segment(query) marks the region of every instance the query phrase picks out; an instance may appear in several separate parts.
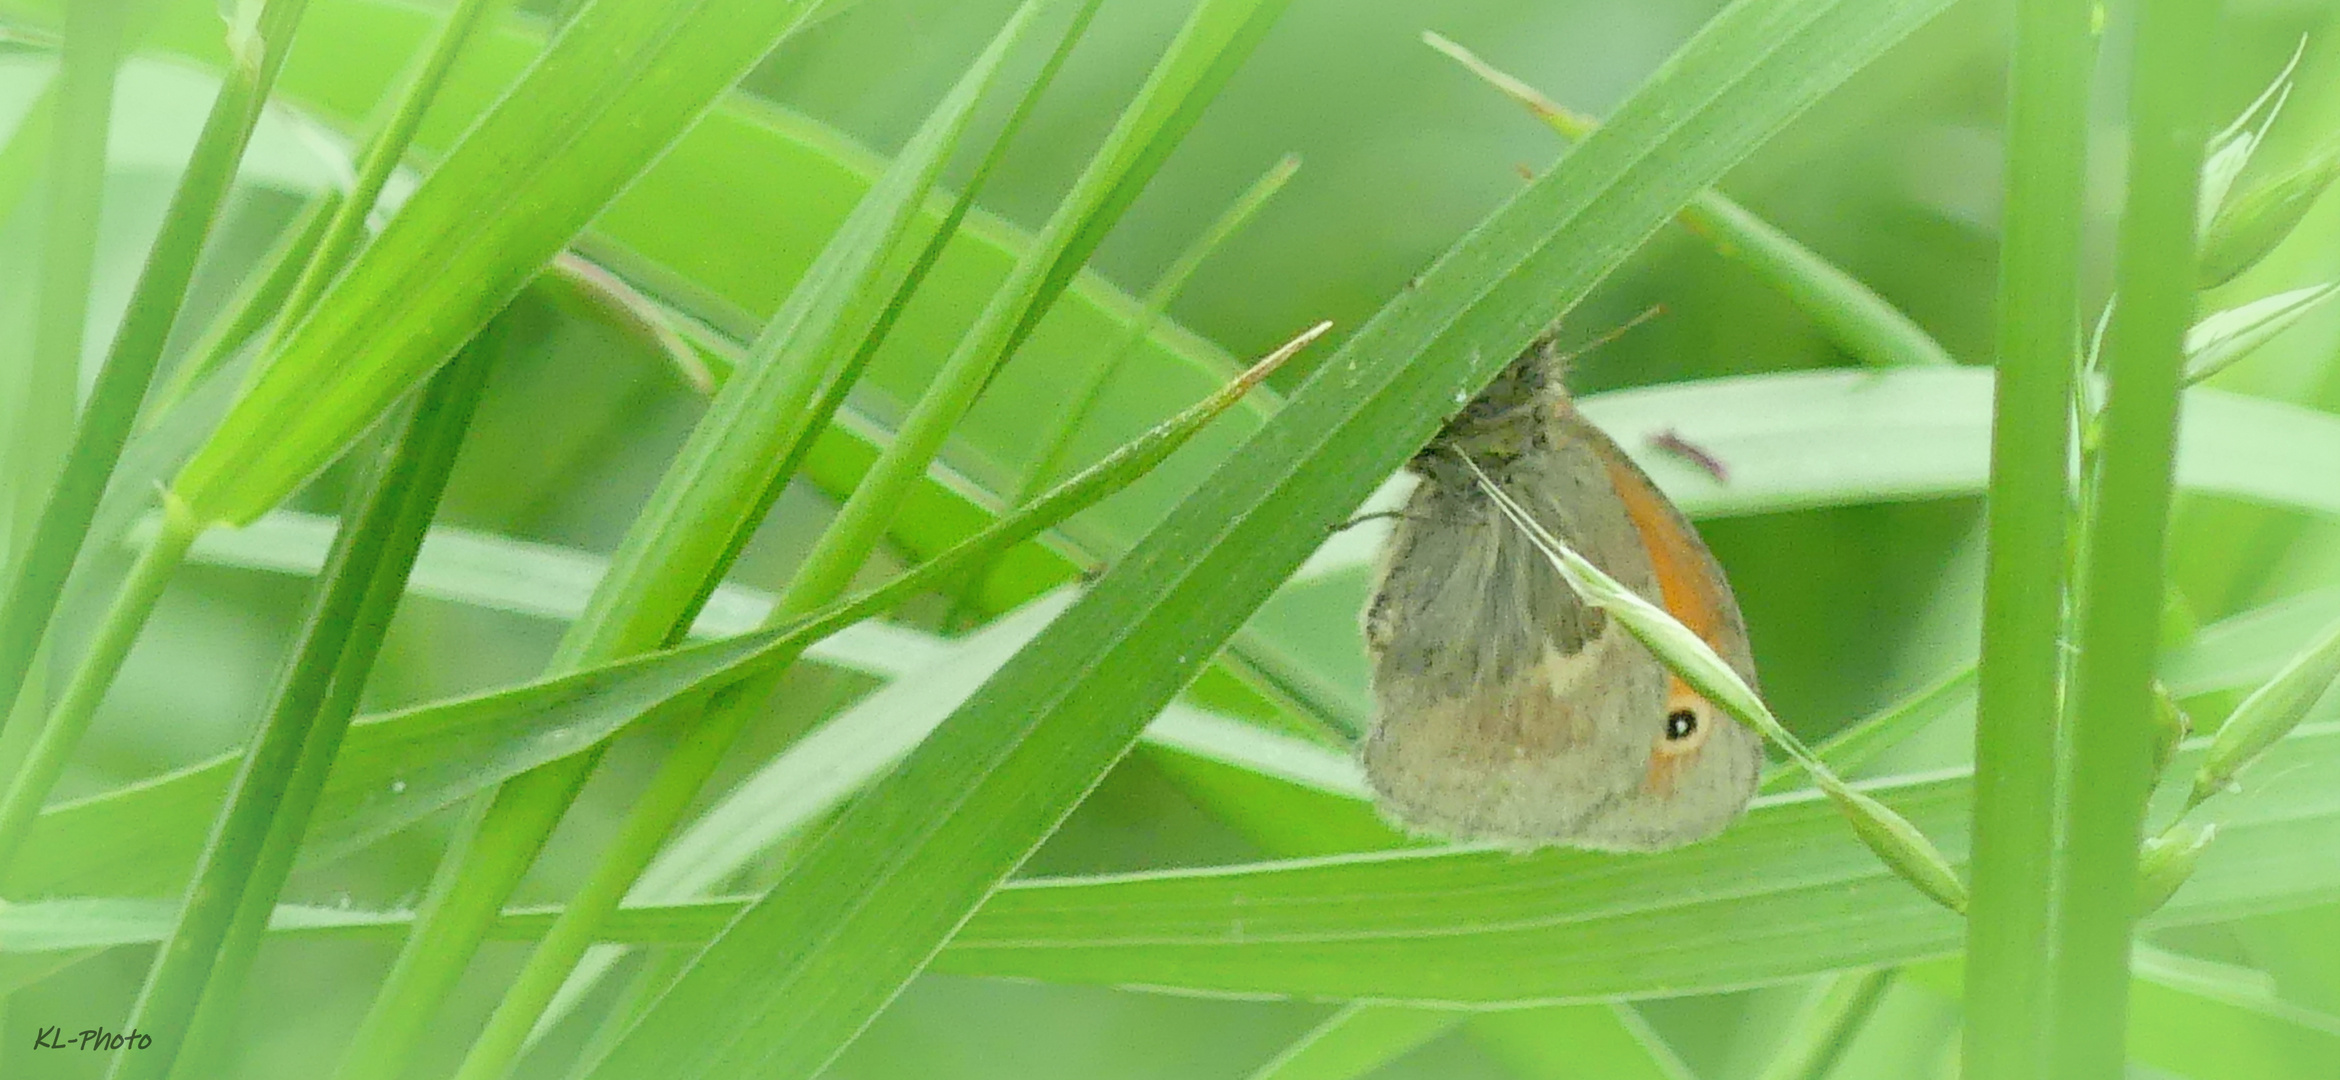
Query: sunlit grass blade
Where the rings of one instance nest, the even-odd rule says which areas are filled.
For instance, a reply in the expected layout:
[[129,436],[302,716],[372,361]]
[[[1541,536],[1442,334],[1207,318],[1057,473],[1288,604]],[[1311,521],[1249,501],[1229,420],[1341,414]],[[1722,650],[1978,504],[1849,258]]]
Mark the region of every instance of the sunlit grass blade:
[[1339,519],[1430,435],[1444,409],[1472,392],[1688,198],[1821,93],[1938,9],[1932,2],[1839,7],[1759,0],[1726,9],[1561,169],[1521,192],[1329,359],[1275,419],[926,742],[805,847],[796,871],[738,919],[593,1071],[601,1079],[661,1068],[685,1076],[812,1072],[832,1057],[1123,753],[1146,721],[1178,690]]
[[1355,1080],[1446,1034],[1463,1020],[1465,1013],[1354,1003],[1344,1006],[1298,1038],[1274,1058],[1251,1073],[1248,1080]]
[[[0,608],[0,692],[13,702],[24,682],[162,355],[203,248],[307,1],[270,0],[251,13],[258,51],[235,69],[216,97],[133,292],[111,348],[84,405],[67,452],[21,557],[16,558]],[[90,716],[107,685],[120,658],[95,647],[73,675],[81,698],[71,686],[43,730],[43,741],[59,749],[50,765],[37,760],[31,766],[50,770],[46,776],[29,771],[12,778],[8,801],[25,815],[43,799]],[[158,563],[144,576],[145,596],[126,588],[100,636],[126,650],[171,567]],[[8,808],[0,808],[0,868],[5,866],[11,844]]]
[[[1794,303],[1858,359],[1875,366],[1951,365],[1957,362],[1940,343],[1872,289],[1727,196],[1710,189],[1697,193],[1677,216],[1683,226],[1712,245],[1719,254],[1739,262]],[[1581,140],[1598,127],[1597,122],[1559,106],[1530,85],[1493,67],[1468,49],[1436,33],[1424,31],[1423,40],[1529,110],[1566,140]]]
[[[109,1069],[110,1080],[150,1080],[168,1075],[177,1064],[208,1068],[247,972],[366,680],[482,393],[502,336],[493,325],[426,387],[343,532],[306,619],[293,658],[246,753],[170,935],[159,950],[125,1026],[152,1034],[157,1045],[119,1050]],[[196,1024],[199,1004],[210,1023]]]

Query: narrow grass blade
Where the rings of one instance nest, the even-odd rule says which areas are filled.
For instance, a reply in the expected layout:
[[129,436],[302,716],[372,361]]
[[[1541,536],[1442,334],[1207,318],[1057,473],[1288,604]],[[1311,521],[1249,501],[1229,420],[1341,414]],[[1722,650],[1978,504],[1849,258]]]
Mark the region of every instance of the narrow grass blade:
[[1940,8],[1934,3],[1835,5],[1756,0],[1727,8],[1561,169],[1524,189],[1331,358],[1275,419],[926,742],[807,845],[797,871],[738,919],[590,1074],[600,1080],[660,1069],[684,1077],[813,1073],[866,1023],[1123,753],[1141,729],[1341,517],[1431,434],[1443,411],[1484,382],[1687,199],[1813,99]]
[[[186,1062],[216,1068],[205,1049],[223,1037],[218,1029],[239,991],[350,719],[388,628],[390,618],[484,388],[501,335],[494,324],[428,385],[344,532],[303,626],[300,641],[215,825],[172,932],[159,951],[124,1027],[149,1033],[155,1044],[118,1051],[109,1069],[109,1080],[156,1080]],[[211,1023],[196,1024],[199,1003]]]
[[[833,600],[862,565],[949,434],[1067,286],[1077,270],[1249,51],[1286,0],[1203,0],[1043,228],[959,342],[888,444],[800,565],[781,597],[783,614]],[[1254,18],[1254,7],[1270,13]]]
[[[0,506],[0,527],[7,531],[6,549],[14,550],[34,525],[71,444],[79,400],[84,331],[96,250],[116,73],[129,43],[131,14],[123,4],[81,4],[68,9],[65,46],[52,91],[37,107],[52,119],[34,134],[48,133],[45,203],[41,208],[40,273],[31,354],[24,384],[10,387],[0,418],[8,421],[0,455],[14,503]],[[0,693],[12,703],[15,693]]]
[[1194,273],[1226,240],[1241,230],[1296,173],[1301,163],[1296,155],[1286,155],[1236,198],[1163,272],[1142,300],[1142,310],[1128,325],[1120,341],[1106,351],[1050,429],[1035,444],[1040,448],[1024,477],[1014,504],[1026,502],[1060,474],[1073,440],[1123,361],[1166,317],[1168,307]]
[[1355,1080],[1446,1034],[1463,1020],[1465,1013],[1354,1003],[1344,1006],[1287,1047],[1284,1051],[1249,1075],[1249,1080]]
[[[1948,366],[1957,362],[1942,345],[1906,315],[1860,281],[1722,193],[1709,189],[1696,194],[1677,216],[1683,227],[1711,244],[1720,255],[1738,261],[1796,305],[1851,354],[1872,366]],[[1560,106],[1524,82],[1492,66],[1465,47],[1427,30],[1423,40],[1526,108],[1567,140],[1581,140],[1599,125]]]
[[1822,978],[1789,1022],[1779,1042],[1755,1080],[1826,1080],[1852,1039],[1875,1012],[1897,975],[1893,968],[1848,971]]
[[2073,353],[2080,336],[2079,295],[2089,89],[2096,50],[2088,10],[2060,0],[2023,0],[2017,5],[2010,88],[1998,287],[1994,409],[1989,446],[1988,554],[1977,688],[1975,836],[1968,959],[1978,977],[1964,1003],[1963,1076],[1999,1080],[2048,1080],[2046,1047],[2035,1021],[2047,1007],[2048,978],[2038,944],[2047,933],[2050,860],[2062,691],[2058,649],[2063,638]]
[[778,40],[820,6],[821,0],[703,0],[683,6],[659,0],[610,0],[585,9],[490,113],[480,119],[270,357],[231,415],[172,483],[205,522],[246,523],[304,482],[467,339]]
[[[2065,769],[2057,810],[2058,843],[2048,936],[2030,946],[2046,953],[2053,995],[2045,1012],[2024,1021],[2045,1033],[2050,1074],[2061,1080],[2116,1080],[2125,1059],[2129,959],[2138,889],[2137,865],[2147,799],[2155,780],[2152,679],[2158,646],[2185,341],[2194,313],[2198,203],[2206,130],[2202,114],[2208,83],[2205,43],[2216,41],[2219,4],[2202,0],[2144,0],[2138,7],[2130,89],[2131,148],[2116,275],[2119,296],[2106,340],[2107,388],[2101,457],[2084,531]],[[2029,558],[2053,557],[2032,537],[2023,540]]]
[[[261,51],[233,71],[214,101],[110,349],[76,427],[72,443],[0,605],[0,692],[13,700],[29,670],[106,487],[129,436],[183,302],[198,259],[307,1],[268,0],[252,27]],[[60,714],[47,728],[74,742],[87,718]],[[75,678],[95,685],[90,709],[113,673],[85,664]],[[146,613],[121,608],[107,617],[133,622],[120,632],[133,634]],[[28,796],[37,804],[50,780],[18,776],[18,783],[38,785]],[[0,837],[0,864],[5,864],[7,841]]]

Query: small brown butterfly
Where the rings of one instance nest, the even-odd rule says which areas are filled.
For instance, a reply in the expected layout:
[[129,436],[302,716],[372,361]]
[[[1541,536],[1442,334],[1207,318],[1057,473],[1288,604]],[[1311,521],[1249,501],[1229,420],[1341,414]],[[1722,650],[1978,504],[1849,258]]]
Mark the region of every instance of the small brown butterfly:
[[1451,838],[1631,851],[1657,850],[1708,838],[1737,818],[1754,795],[1763,758],[1761,740],[1685,684],[1614,620],[1583,601],[1477,485],[1465,456],[1552,533],[1621,583],[1661,606],[1715,649],[1752,686],[1755,676],[1744,623],[1725,576],[1689,522],[1610,438],[1576,412],[1560,382],[1560,360],[1547,339],[1530,348],[1447,424],[1407,467],[1420,478],[1384,551],[1374,594],[1363,615],[1378,716],[1363,748],[1364,768],[1385,814],[1410,829]]

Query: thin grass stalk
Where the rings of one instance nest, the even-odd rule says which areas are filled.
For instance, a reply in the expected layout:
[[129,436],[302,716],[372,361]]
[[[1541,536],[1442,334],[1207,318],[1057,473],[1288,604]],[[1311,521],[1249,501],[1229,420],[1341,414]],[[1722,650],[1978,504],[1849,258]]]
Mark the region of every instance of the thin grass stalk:
[[2197,202],[2207,126],[2208,67],[2221,7],[2214,0],[2145,0],[2139,5],[2131,65],[2129,170],[2117,268],[2120,303],[2107,333],[2107,393],[2103,421],[2102,462],[2089,511],[2068,746],[2069,766],[2059,819],[2064,862],[2055,884],[2055,920],[2047,951],[2051,957],[2050,1068],[2058,1080],[2113,1080],[2123,1074],[2139,851],[2146,801],[2156,778],[2153,670],[2158,651],[2185,335],[2195,312]]
[[[257,51],[244,53],[220,88],[131,298],[106,361],[96,381],[63,465],[0,609],[0,692],[13,701],[36,655],[107,484],[132,430],[202,251],[308,0],[269,0],[254,25]],[[102,690],[114,672],[99,670],[75,675]],[[113,616],[144,620],[145,612],[118,608]],[[88,720],[67,716],[61,722],[67,729]]]
[[8,549],[14,549],[30,528],[70,446],[78,394],[84,332],[95,256],[114,88],[126,44],[127,12],[114,4],[79,4],[68,9],[65,45],[57,81],[46,190],[41,222],[40,279],[30,362],[20,394],[7,407],[13,409],[7,443],[0,455],[16,497],[7,521]]
[[160,533],[135,562],[75,672],[0,801],[0,879],[4,877],[30,833],[42,805],[84,735],[116,672],[138,637],[141,628],[202,527],[182,505],[167,498]]
[[176,923],[161,947],[125,1027],[152,1035],[152,1045],[118,1051],[108,1073],[109,1080],[158,1080],[180,1063],[201,1001],[220,974],[220,997],[232,997],[258,936],[245,936],[246,955],[225,972],[223,951],[242,912],[273,909],[325,777],[325,769],[301,765],[329,761],[342,739],[444,487],[479,399],[502,332],[493,324],[426,385],[411,417],[338,534],[292,661],[253,740],[194,873]]
[[1978,667],[1971,909],[1968,922],[1963,1075],[1980,1080],[2050,1080],[2042,1020],[2048,1005],[2048,969],[2040,948],[2049,928],[2061,697],[2060,654],[2065,606],[2064,566],[2073,357],[2080,338],[2078,293],[2088,97],[2095,48],[2087,5],[2063,0],[2023,0],[2018,4],[2010,94],[1998,302],[1997,362],[1988,507],[1984,615]]

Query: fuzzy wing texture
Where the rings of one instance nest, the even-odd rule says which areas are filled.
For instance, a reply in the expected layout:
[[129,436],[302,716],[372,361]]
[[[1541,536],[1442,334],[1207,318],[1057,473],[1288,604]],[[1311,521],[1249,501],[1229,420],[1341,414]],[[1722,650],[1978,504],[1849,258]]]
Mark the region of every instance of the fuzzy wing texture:
[[[1363,748],[1364,767],[1387,815],[1413,830],[1455,839],[1629,850],[1663,849],[1713,834],[1736,817],[1750,797],[1761,760],[1759,740],[1721,718],[1692,752],[1669,759],[1663,754],[1670,701],[1683,690],[1647,649],[1597,609],[1584,605],[1522,533],[1474,486],[1441,469],[1429,469],[1412,496],[1388,548],[1364,626],[1371,655],[1378,719]],[[1698,536],[1605,436],[1564,410],[1528,450],[1490,469],[1491,477],[1552,532],[1621,582],[1657,603],[1685,590],[1727,608],[1726,658],[1743,665],[1746,649],[1735,605]],[[1662,571],[1701,567],[1713,580],[1667,585]]]

